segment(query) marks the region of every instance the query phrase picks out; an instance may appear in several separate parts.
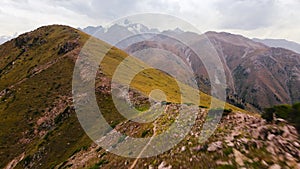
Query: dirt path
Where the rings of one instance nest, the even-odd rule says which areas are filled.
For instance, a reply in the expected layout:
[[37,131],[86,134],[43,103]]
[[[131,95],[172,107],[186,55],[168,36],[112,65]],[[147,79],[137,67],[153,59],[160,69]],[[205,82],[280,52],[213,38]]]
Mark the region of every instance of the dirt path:
[[[150,139],[149,141],[144,147],[136,158],[135,160],[129,168],[130,169],[134,169],[134,168],[136,165],[139,159],[143,153],[150,144],[154,138],[154,137],[156,134],[156,129],[157,127],[155,122],[154,120],[153,127],[154,125],[153,130],[153,135]],[[165,114],[169,106],[167,105],[164,111]]]

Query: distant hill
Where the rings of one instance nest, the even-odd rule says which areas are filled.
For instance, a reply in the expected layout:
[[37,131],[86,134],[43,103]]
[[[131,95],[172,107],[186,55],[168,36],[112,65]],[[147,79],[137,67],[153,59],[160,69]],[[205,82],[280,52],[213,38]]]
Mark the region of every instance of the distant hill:
[[16,37],[16,33],[14,36],[0,36],[0,45]]
[[253,40],[257,42],[263,43],[264,44],[270,47],[278,47],[288,49],[298,53],[300,53],[300,44],[296,43],[297,42],[290,41],[283,39],[262,39],[254,38]]

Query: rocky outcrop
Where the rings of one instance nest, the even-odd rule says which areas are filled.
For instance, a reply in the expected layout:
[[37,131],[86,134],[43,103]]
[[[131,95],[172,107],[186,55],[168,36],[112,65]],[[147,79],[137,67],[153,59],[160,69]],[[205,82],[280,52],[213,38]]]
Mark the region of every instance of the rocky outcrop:
[[74,41],[68,41],[64,43],[65,44],[59,46],[58,54],[61,55],[59,54],[64,54],[70,51],[71,51],[76,48],[79,44],[77,40],[72,40]]

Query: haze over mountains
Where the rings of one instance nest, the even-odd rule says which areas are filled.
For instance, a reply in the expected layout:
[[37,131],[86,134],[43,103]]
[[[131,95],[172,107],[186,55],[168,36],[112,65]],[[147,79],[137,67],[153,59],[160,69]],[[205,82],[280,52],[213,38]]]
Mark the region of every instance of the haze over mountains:
[[253,40],[257,42],[259,42],[271,47],[279,47],[288,49],[298,53],[300,53],[300,44],[296,43],[297,42],[290,41],[283,39],[262,39],[254,38]]
[[[271,46],[281,46],[297,47],[297,44],[286,41],[285,45],[277,40],[271,40],[277,44],[264,42],[257,39],[252,40],[243,36],[227,33],[207,32],[205,34],[217,51],[222,61],[227,78],[227,83],[228,87],[227,92],[228,101],[240,107],[255,111],[261,111],[263,108],[278,104],[290,104],[300,101],[300,68],[300,54],[282,48],[276,48]],[[135,51],[145,49],[154,45],[149,42],[150,40],[160,41],[160,38],[154,34],[159,33],[157,29],[150,29],[141,24],[135,23],[126,23],[122,25],[115,24],[108,28],[98,27],[89,27],[81,29],[87,33],[105,41],[110,44],[113,44],[131,54]],[[192,67],[194,71],[199,77],[198,81],[203,91],[209,91],[209,86],[207,74],[205,70],[198,68],[203,66],[200,60],[192,55],[188,58],[182,58],[189,62],[192,60]],[[160,32],[161,34],[174,36],[178,38],[190,38],[196,42],[191,46],[195,46],[197,39],[201,39],[201,35],[191,33],[177,29]],[[124,40],[120,43],[118,43],[120,40],[125,39],[133,35],[135,33],[141,33],[141,35],[134,39]],[[169,43],[165,39],[161,39],[161,43]],[[151,36],[142,33],[154,33]],[[141,44],[142,40],[146,43]],[[137,46],[139,41],[140,46]]]

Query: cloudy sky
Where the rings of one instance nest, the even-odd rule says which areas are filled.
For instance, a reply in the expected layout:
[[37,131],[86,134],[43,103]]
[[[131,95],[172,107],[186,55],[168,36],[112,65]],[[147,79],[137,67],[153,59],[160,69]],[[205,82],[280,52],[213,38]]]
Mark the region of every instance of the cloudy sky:
[[134,14],[148,12],[162,13],[176,16],[185,20],[192,24],[202,32],[211,30],[216,31],[225,31],[233,33],[240,34],[250,37],[267,38],[282,38],[295,41],[300,43],[300,0],[203,0],[112,0],[0,0],[0,19],[1,23],[0,32],[0,36],[5,35],[12,35],[17,32],[18,34],[32,30],[42,25],[57,24],[62,24],[69,25],[73,27],[84,27],[88,26],[105,25],[118,18]]

